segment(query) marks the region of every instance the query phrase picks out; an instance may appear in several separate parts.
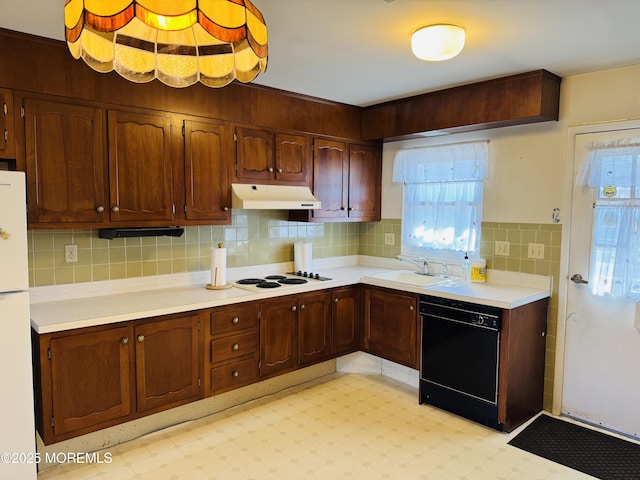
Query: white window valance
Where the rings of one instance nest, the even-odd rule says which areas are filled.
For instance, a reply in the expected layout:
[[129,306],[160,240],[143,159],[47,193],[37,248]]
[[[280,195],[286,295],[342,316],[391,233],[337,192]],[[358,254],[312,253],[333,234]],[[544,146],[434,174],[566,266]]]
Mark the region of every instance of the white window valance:
[[479,141],[433,146],[421,147],[399,150],[396,154],[394,160],[392,181],[406,184],[417,183],[433,183],[469,181],[481,181],[488,177],[488,141]]
[[638,183],[638,179],[632,174],[633,164],[640,148],[640,139],[623,139],[612,142],[604,143],[593,142],[588,147],[589,153],[581,165],[576,178],[576,185],[599,187],[606,185],[613,185],[619,187],[630,187]]

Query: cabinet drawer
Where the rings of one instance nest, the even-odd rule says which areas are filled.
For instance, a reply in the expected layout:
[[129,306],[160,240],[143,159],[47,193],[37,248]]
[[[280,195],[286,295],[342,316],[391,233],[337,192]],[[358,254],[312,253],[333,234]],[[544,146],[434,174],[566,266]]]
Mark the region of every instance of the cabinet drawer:
[[214,309],[211,315],[211,335],[214,336],[250,329],[257,329],[258,325],[258,311],[256,303],[247,305],[240,305],[227,308]]
[[241,361],[225,365],[211,369],[211,385],[213,393],[219,393],[252,383],[258,379],[258,364],[255,356]]
[[211,340],[211,362],[218,362],[247,355],[256,353],[258,350],[258,341],[257,332],[249,332],[247,333]]

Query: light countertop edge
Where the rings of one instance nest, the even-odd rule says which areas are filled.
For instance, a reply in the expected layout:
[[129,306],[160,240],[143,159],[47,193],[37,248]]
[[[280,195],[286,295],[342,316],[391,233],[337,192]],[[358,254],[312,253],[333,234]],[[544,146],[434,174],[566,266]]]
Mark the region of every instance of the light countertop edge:
[[[314,269],[332,280],[260,292],[249,291],[234,287],[223,290],[209,290],[204,287],[209,279],[209,272],[197,272],[193,274],[166,276],[162,279],[152,278],[146,284],[143,280],[103,282],[96,282],[92,285],[81,285],[76,289],[73,285],[31,288],[31,326],[39,335],[86,327],[97,326],[222,306],[243,302],[277,297],[345,286],[361,283],[489,305],[508,309],[548,297],[551,291],[550,277],[509,272],[489,272],[487,284],[476,284],[449,282],[424,287],[395,284],[384,279],[375,279],[375,275],[398,269],[406,269],[406,265],[394,259],[360,256],[314,260]],[[228,269],[227,280],[232,284],[235,280],[249,276],[260,276],[292,270],[292,262]]]

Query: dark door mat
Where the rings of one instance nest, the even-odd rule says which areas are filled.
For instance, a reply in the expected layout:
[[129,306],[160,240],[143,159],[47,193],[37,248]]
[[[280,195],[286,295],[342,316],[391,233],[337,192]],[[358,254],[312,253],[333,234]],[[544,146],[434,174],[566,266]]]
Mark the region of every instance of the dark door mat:
[[640,479],[640,445],[559,419],[542,414],[507,444],[595,477],[605,480],[635,480]]

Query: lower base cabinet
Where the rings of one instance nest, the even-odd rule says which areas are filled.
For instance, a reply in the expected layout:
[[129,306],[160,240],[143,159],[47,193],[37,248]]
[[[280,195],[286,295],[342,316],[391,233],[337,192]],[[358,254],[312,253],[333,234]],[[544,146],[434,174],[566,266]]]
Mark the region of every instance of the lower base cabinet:
[[[250,384],[361,349],[374,355],[419,370],[420,346],[419,295],[373,286],[347,286],[324,290],[109,325],[32,336],[37,428],[46,445],[78,436]],[[500,348],[498,415],[507,432],[542,409],[546,323],[548,300],[544,299],[504,312]]]
[[374,355],[419,370],[418,311],[419,295],[375,287],[366,287],[364,291],[364,350]]
[[202,397],[201,376],[201,340],[200,329],[202,312],[191,312],[103,327],[94,327],[33,336],[36,394],[36,420],[38,430],[45,444],[54,443],[196,400]]
[[207,396],[221,393],[256,382],[259,378],[259,349],[258,306],[257,302],[249,302],[236,305],[211,309],[210,318],[205,331],[205,336],[209,353],[206,362],[208,372],[205,376],[205,392]]

